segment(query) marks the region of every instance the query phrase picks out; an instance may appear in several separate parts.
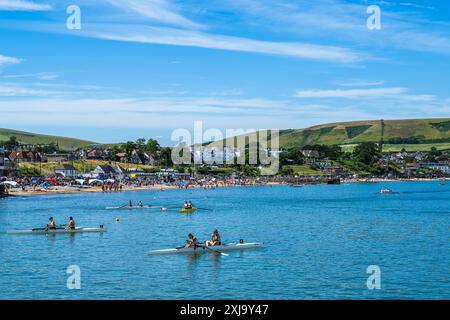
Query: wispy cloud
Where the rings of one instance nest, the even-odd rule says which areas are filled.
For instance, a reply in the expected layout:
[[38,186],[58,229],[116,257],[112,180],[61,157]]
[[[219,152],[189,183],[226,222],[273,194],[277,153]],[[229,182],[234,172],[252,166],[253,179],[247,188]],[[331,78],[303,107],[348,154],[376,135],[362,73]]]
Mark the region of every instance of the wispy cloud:
[[392,34],[392,38],[394,42],[395,40],[396,45],[402,48],[407,49],[424,52],[428,52],[444,54],[450,55],[450,38],[444,35],[433,34],[420,31],[416,31],[406,31]]
[[412,94],[408,94],[408,89],[404,88],[396,87],[391,88],[378,88],[356,89],[352,89],[344,90],[340,89],[330,90],[297,90],[293,97],[300,98],[343,98],[347,99],[364,98],[392,98],[401,100],[416,101],[432,101],[436,99],[433,95],[421,94],[416,95]]
[[57,78],[58,78],[58,74],[50,72],[40,72],[40,73],[20,74],[15,74],[5,75],[2,77],[7,79],[24,78],[36,78],[36,79],[44,81],[49,80],[53,80]]
[[5,56],[0,54],[0,66],[4,65],[13,64],[17,64],[21,62],[22,60],[18,58],[14,57]]
[[[273,33],[289,33],[319,39],[343,40],[347,43],[354,43],[358,45],[369,46],[372,51],[376,48],[384,48],[388,47],[406,50],[432,52],[442,54],[450,54],[449,46],[450,36],[447,29],[440,33],[438,28],[433,28],[433,24],[443,23],[426,17],[426,10],[435,8],[411,2],[400,2],[367,0],[363,1],[329,0],[301,1],[296,2],[285,0],[242,0],[240,1],[214,3],[228,10],[239,9],[240,16],[248,25],[271,31]],[[366,26],[366,10],[368,5],[378,4],[382,11],[382,30],[375,32],[370,32]]]
[[35,89],[22,86],[14,85],[8,85],[0,84],[0,97],[14,97],[29,96],[34,98],[40,96],[45,96],[54,94],[55,93],[51,91]]
[[196,47],[225,50],[257,53],[284,56],[314,60],[341,63],[355,63],[364,59],[362,55],[350,49],[333,46],[326,46],[294,42],[282,42],[257,40],[241,37],[228,36],[195,31],[170,28],[121,25],[87,25],[79,35],[82,35],[110,40],[171,45]]
[[343,81],[334,83],[339,86],[346,87],[366,87],[383,85],[384,83],[384,81],[372,81],[354,80],[351,80],[347,81]]
[[36,3],[32,1],[20,0],[0,0],[0,11],[4,10],[7,11],[47,11],[52,9],[51,5],[47,4],[42,4]]
[[175,5],[169,1],[161,0],[107,0],[107,2],[126,11],[129,11],[141,16],[157,22],[189,28],[195,28],[193,29],[204,28],[199,24],[194,22],[179,14]]
[[344,90],[340,89],[332,90],[300,90],[296,92],[294,96],[297,98],[348,98],[371,97],[380,97],[396,95],[402,94],[406,92],[406,88],[374,88],[370,89],[354,89]]

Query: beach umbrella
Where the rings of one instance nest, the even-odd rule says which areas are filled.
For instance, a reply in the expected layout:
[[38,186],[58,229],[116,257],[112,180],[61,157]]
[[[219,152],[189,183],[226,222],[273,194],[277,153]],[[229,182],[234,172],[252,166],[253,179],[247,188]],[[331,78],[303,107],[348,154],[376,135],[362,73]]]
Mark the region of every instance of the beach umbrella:
[[81,185],[85,184],[84,183],[84,179],[75,179],[75,181]]

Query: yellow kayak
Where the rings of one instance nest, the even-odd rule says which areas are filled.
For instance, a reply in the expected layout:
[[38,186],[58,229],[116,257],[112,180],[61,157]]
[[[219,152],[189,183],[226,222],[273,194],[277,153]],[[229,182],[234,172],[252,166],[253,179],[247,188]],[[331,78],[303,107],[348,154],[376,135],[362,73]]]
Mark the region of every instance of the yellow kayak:
[[197,208],[194,207],[189,209],[185,208],[180,209],[180,211],[178,212],[183,213],[192,213],[198,210],[197,209]]

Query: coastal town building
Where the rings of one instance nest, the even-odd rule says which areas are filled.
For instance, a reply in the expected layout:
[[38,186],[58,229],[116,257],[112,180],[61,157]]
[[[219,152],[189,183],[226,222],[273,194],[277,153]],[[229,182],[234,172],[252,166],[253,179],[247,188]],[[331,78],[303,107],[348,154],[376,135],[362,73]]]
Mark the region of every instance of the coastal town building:
[[70,154],[66,153],[54,153],[50,154],[45,154],[43,158],[43,161],[48,162],[62,162],[66,161],[70,159]]
[[43,161],[43,157],[40,153],[31,151],[21,151],[15,150],[6,154],[7,158],[11,161],[15,163],[28,162],[39,162]]
[[450,167],[449,162],[441,162],[437,163],[427,163],[421,165],[423,166],[421,167],[439,171],[440,171],[445,174],[450,174]]
[[216,164],[220,165],[223,164],[229,164],[233,163],[234,159],[240,155],[239,149],[235,148],[226,147],[222,148],[214,146],[208,147],[193,151],[191,150],[195,163]]
[[5,158],[6,157],[5,153],[5,149],[2,147],[0,147],[0,176],[4,176],[6,175]]
[[79,174],[75,167],[71,165],[67,164],[63,164],[65,165],[55,167],[54,172],[55,170],[55,174],[59,175],[58,174],[63,176],[64,177],[75,177],[79,175]]
[[120,166],[116,165],[99,165],[90,173],[96,176],[105,177],[111,177],[109,178],[117,177],[115,178],[123,177],[127,172],[125,169]]
[[302,150],[303,157],[304,155],[306,158],[310,158],[314,159],[319,158],[320,155],[318,151],[316,150]]

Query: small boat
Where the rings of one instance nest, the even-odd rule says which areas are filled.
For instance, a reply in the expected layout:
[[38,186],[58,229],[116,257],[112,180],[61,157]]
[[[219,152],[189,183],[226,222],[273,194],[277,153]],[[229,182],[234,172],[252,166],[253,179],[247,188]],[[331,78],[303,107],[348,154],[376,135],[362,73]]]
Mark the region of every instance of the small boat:
[[155,207],[147,205],[142,205],[144,206],[122,206],[110,207],[106,207],[107,210],[113,210],[126,209],[130,210],[139,209],[144,209],[157,208],[161,208],[159,207]]
[[201,245],[197,247],[192,248],[180,247],[169,249],[163,249],[150,251],[148,255],[156,255],[177,254],[185,254],[208,253],[215,252],[220,253],[224,251],[235,251],[251,249],[259,248],[263,248],[263,243],[229,243],[224,245],[214,246],[209,246]]
[[78,227],[74,229],[58,228],[54,229],[42,228],[37,228],[29,230],[16,230],[8,231],[7,234],[41,234],[54,234],[65,233],[69,234],[78,233],[99,233],[106,232],[106,227],[105,229],[102,225],[98,228],[90,228]]
[[393,191],[389,189],[383,189],[385,188],[381,189],[379,193],[382,194],[391,194],[395,193]]
[[192,208],[183,208],[178,211],[181,213],[192,213],[198,210],[198,209],[194,207]]

